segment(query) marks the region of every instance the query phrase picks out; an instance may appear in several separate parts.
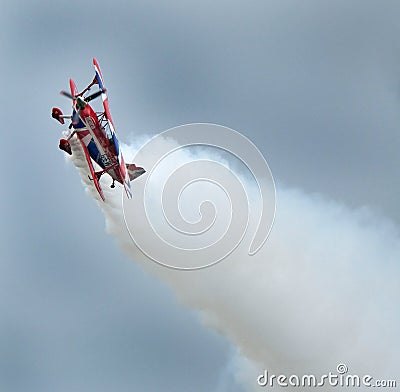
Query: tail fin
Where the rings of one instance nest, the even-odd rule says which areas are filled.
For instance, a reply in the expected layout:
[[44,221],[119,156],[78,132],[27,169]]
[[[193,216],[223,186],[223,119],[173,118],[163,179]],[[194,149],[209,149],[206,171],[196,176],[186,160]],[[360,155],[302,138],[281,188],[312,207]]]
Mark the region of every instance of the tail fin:
[[127,167],[129,177],[131,181],[137,178],[146,172],[142,167],[138,167],[134,164],[126,164],[126,169]]

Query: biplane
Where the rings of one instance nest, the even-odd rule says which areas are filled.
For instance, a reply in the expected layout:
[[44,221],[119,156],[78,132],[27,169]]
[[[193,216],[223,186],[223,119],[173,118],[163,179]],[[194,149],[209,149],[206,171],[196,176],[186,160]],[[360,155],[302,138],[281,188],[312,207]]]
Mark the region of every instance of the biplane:
[[[72,151],[69,140],[75,136],[79,139],[89,168],[90,175],[88,175],[89,179],[93,182],[102,200],[105,201],[104,194],[99,181],[102,175],[107,173],[112,179],[111,188],[115,188],[115,181],[123,185],[128,198],[132,198],[131,182],[145,172],[143,168],[139,167],[134,164],[125,163],[119,143],[116,134],[112,118],[110,112],[107,91],[104,85],[103,77],[97,60],[93,59],[95,75],[93,80],[83,91],[78,92],[74,81],[70,78],[70,92],[64,91],[59,92],[72,100],[72,115],[64,115],[60,109],[56,107],[52,108],[52,117],[64,125],[66,118],[71,121],[69,128],[71,132],[67,139],[60,139],[59,148],[67,153],[71,155]],[[100,112],[95,112],[89,102],[101,96],[104,109]],[[94,85],[98,85],[98,89],[96,92],[86,95]],[[95,170],[94,163],[99,166],[99,170]]]

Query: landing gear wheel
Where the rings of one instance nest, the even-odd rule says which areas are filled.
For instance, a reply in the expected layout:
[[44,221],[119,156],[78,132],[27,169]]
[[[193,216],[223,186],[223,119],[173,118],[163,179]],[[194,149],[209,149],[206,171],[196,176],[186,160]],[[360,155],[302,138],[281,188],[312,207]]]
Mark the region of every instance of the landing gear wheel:
[[59,146],[60,149],[64,151],[70,155],[72,155],[72,152],[70,144],[67,139],[60,139]]

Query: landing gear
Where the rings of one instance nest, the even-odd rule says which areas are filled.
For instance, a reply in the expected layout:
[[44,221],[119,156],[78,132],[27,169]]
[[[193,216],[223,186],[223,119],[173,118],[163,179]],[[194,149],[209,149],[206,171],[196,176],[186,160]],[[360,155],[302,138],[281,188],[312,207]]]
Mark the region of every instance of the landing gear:
[[[106,173],[110,170],[115,168],[118,165],[112,165],[100,171],[94,172],[94,176],[95,176],[97,181],[99,181],[101,177],[104,173]],[[112,183],[110,186],[111,188],[115,188],[115,180],[113,177],[112,182]],[[93,181],[94,179],[89,176],[88,175],[89,180]]]
[[64,151],[70,155],[72,155],[72,152],[70,144],[68,140],[64,139],[60,139],[59,148]]

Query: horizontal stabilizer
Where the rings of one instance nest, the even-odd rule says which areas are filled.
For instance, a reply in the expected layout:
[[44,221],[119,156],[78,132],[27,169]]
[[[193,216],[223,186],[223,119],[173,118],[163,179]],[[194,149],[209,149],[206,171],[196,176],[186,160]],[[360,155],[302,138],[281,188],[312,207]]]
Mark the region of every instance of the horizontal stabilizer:
[[134,164],[126,164],[126,169],[127,167],[129,177],[131,181],[137,178],[146,172],[142,167],[138,167]]

